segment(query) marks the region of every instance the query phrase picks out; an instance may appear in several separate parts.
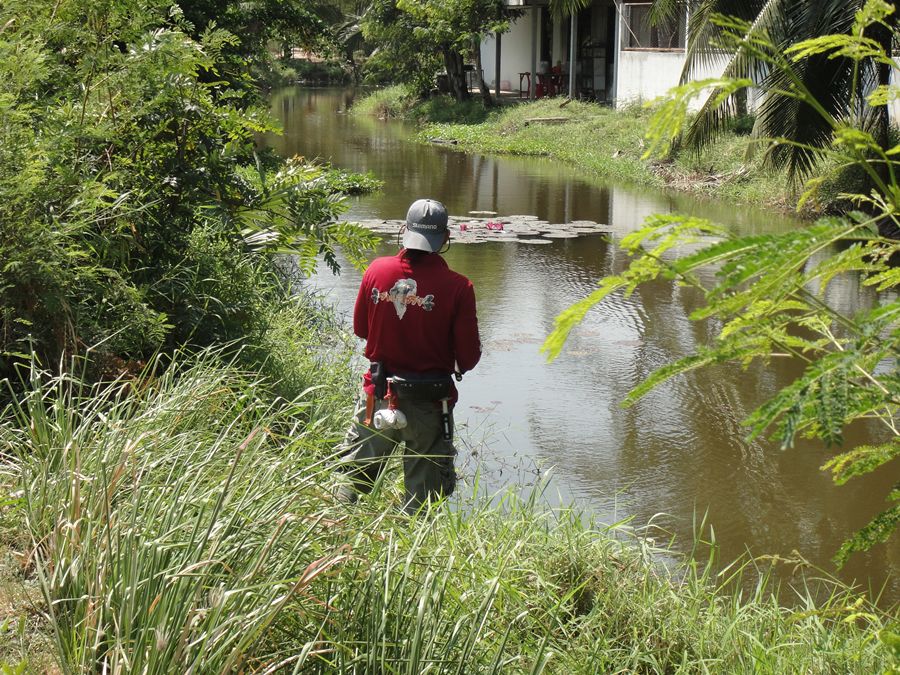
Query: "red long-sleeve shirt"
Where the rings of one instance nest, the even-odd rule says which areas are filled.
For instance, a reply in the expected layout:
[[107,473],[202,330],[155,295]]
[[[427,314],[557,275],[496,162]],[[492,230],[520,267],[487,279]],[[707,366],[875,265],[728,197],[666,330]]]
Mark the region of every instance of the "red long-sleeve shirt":
[[365,355],[369,360],[383,362],[388,373],[397,374],[452,373],[456,363],[461,373],[470,370],[478,363],[481,355],[481,345],[478,330],[474,289],[467,277],[452,271],[439,254],[425,254],[412,261],[401,251],[395,256],[382,257],[373,261],[364,274],[354,308],[354,333],[366,340]]

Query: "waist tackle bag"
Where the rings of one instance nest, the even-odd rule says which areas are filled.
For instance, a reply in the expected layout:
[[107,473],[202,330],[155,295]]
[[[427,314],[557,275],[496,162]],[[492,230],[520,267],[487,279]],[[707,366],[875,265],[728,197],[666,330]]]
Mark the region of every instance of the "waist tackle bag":
[[390,384],[392,392],[401,400],[416,401],[438,401],[450,397],[452,393],[452,379],[450,375],[430,376],[423,376],[419,377],[409,376],[395,376],[390,377]]

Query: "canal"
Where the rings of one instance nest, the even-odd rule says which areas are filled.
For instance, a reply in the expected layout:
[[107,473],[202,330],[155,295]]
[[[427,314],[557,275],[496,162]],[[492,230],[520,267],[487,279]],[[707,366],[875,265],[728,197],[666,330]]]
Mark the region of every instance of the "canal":
[[[695,291],[662,281],[641,288],[630,297],[614,296],[588,313],[557,360],[549,364],[539,350],[558,313],[593,290],[599,278],[623,270],[626,260],[613,241],[639,226],[648,214],[677,212],[709,218],[739,233],[776,232],[803,224],[765,211],[638,188],[604,185],[548,159],[467,155],[446,147],[412,143],[408,125],[347,115],[353,91],[293,87],[274,93],[271,106],[285,133],[266,140],[280,155],[322,159],[340,168],[373,174],[386,182],[383,192],[354,200],[346,219],[401,219],[412,200],[427,196],[444,202],[455,218],[486,210],[502,216],[531,215],[555,223],[589,220],[610,225],[611,237],[596,235],[538,245],[503,242],[451,246],[445,256],[452,268],[468,276],[475,285],[484,355],[478,367],[463,379],[457,412],[459,457],[456,464],[467,483],[494,495],[512,486],[526,493],[538,489],[549,504],[574,503],[606,524],[626,520],[662,543],[672,539],[675,551],[691,551],[699,522],[704,521],[703,539],[713,538],[725,563],[745,554],[803,558],[827,572],[882,594],[883,604],[900,600],[900,537],[856,557],[838,572],[829,561],[843,540],[886,506],[883,500],[896,477],[879,472],[838,487],[819,468],[830,455],[819,442],[800,441],[790,451],[764,440],[748,441],[741,420],[798,374],[788,366],[719,367],[670,380],[627,410],[619,406],[626,393],[656,369],[709,341],[718,329],[714,323],[688,320],[701,301]],[[310,281],[348,317],[361,276],[347,266],[338,278],[322,270]],[[845,277],[830,286],[828,301],[848,313],[873,301],[872,291]],[[848,430],[847,445],[877,441],[879,429],[865,422]],[[796,565],[781,563],[773,573],[788,582]],[[396,252],[396,241],[388,236],[373,256]]]

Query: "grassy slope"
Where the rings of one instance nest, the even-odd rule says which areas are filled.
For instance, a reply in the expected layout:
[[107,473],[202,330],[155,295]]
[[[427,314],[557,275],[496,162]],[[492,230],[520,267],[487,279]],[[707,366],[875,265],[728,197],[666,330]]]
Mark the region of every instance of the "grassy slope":
[[[13,617],[45,618],[42,629],[29,632],[24,649],[5,648],[0,659],[30,658],[28,670],[41,666],[50,651],[72,672],[92,672],[104,665],[112,672],[222,672],[228,669],[263,672],[435,672],[495,673],[696,672],[882,672],[890,661],[887,651],[874,636],[887,620],[837,584],[825,588],[824,600],[800,600],[798,609],[781,608],[764,584],[751,594],[735,595],[736,580],[715,578],[702,563],[666,570],[653,562],[659,552],[627,528],[586,524],[578,512],[551,513],[509,495],[499,508],[478,499],[452,511],[442,506],[411,520],[397,512],[401,494],[396,466],[380,490],[353,508],[334,501],[334,445],[347,418],[346,404],[330,390],[310,389],[291,402],[275,401],[263,382],[208,355],[175,360],[177,365],[140,384],[85,391],[69,379],[45,380],[24,407],[7,409],[0,420],[0,450],[18,452],[2,473],[4,488],[25,495],[5,510],[3,541],[33,555],[19,582],[31,587],[36,608],[14,607]],[[306,359],[308,375],[334,379],[334,371],[350,372],[339,357]],[[329,343],[326,331],[291,351],[298,354]]]
[[[763,167],[759,153],[747,158],[749,137],[728,133],[699,155],[690,151],[681,151],[671,160],[647,160],[642,158],[646,148],[644,137],[651,111],[637,106],[616,110],[595,104],[572,101],[561,106],[563,99],[546,99],[503,106],[486,112],[478,99],[460,105],[444,97],[419,103],[410,99],[400,86],[375,91],[354,104],[354,114],[413,119],[423,126],[418,138],[424,142],[435,140],[455,142],[460,150],[552,157],[584,170],[585,174],[598,180],[673,189],[784,210],[793,210],[799,194],[788,182],[784,173]],[[564,123],[529,122],[532,118],[566,118]],[[806,215],[812,215],[823,206],[811,204]]]
[[[482,124],[428,124],[421,133],[421,139],[455,140],[462,150],[549,156],[574,165],[597,179],[658,187],[668,187],[777,208],[790,208],[796,197],[782,174],[763,168],[758,158],[746,160],[748,137],[728,134],[702,153],[681,152],[671,161],[641,159],[646,149],[644,138],[650,112],[637,107],[619,110],[573,101],[562,107],[559,100],[541,100],[503,108]],[[559,118],[567,118],[565,123],[529,122],[536,118]]]

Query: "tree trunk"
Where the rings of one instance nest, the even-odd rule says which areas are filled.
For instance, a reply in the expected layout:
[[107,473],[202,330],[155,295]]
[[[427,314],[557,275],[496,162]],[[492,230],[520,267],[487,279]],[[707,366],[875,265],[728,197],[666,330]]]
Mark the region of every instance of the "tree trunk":
[[[475,65],[475,71],[484,106],[488,108],[493,107],[494,101],[491,95],[490,90],[482,76],[483,71],[480,47],[480,43],[475,42],[473,46]],[[496,89],[499,93],[499,82],[496,82]]]
[[742,88],[735,93],[735,111],[737,117],[745,117],[748,113],[748,101],[747,90],[746,88]]
[[466,83],[463,60],[462,54],[455,50],[448,48],[441,50],[447,74],[451,93],[456,101],[460,102],[469,100],[470,96]]
[[353,49],[349,47],[345,50],[344,56],[346,65],[349,67],[352,79],[352,83],[355,85],[359,84],[360,79],[359,74],[359,68],[354,59],[353,54]]
[[[888,106],[880,106],[870,109],[871,118],[867,121],[872,125],[870,130],[878,144],[885,149],[890,148],[890,130],[891,124]],[[890,28],[877,24],[870,27],[867,36],[878,42],[888,57],[892,56],[893,36],[897,26],[896,12],[887,18]],[[891,66],[887,64],[875,63],[877,85],[887,86],[891,85]],[[881,161],[875,164],[875,169],[882,181],[887,184],[891,178],[887,165]],[[895,0],[891,3],[896,7],[899,2]],[[895,224],[893,235],[897,234]]]
[[[885,149],[889,147],[890,119],[887,105],[876,108],[875,133],[877,142]],[[892,55],[893,31],[877,24],[873,29],[873,37],[877,40],[888,57]],[[879,63],[876,65],[877,71],[877,85],[890,86],[892,67],[888,64]],[[896,30],[896,16],[887,18],[895,25],[891,26]]]

